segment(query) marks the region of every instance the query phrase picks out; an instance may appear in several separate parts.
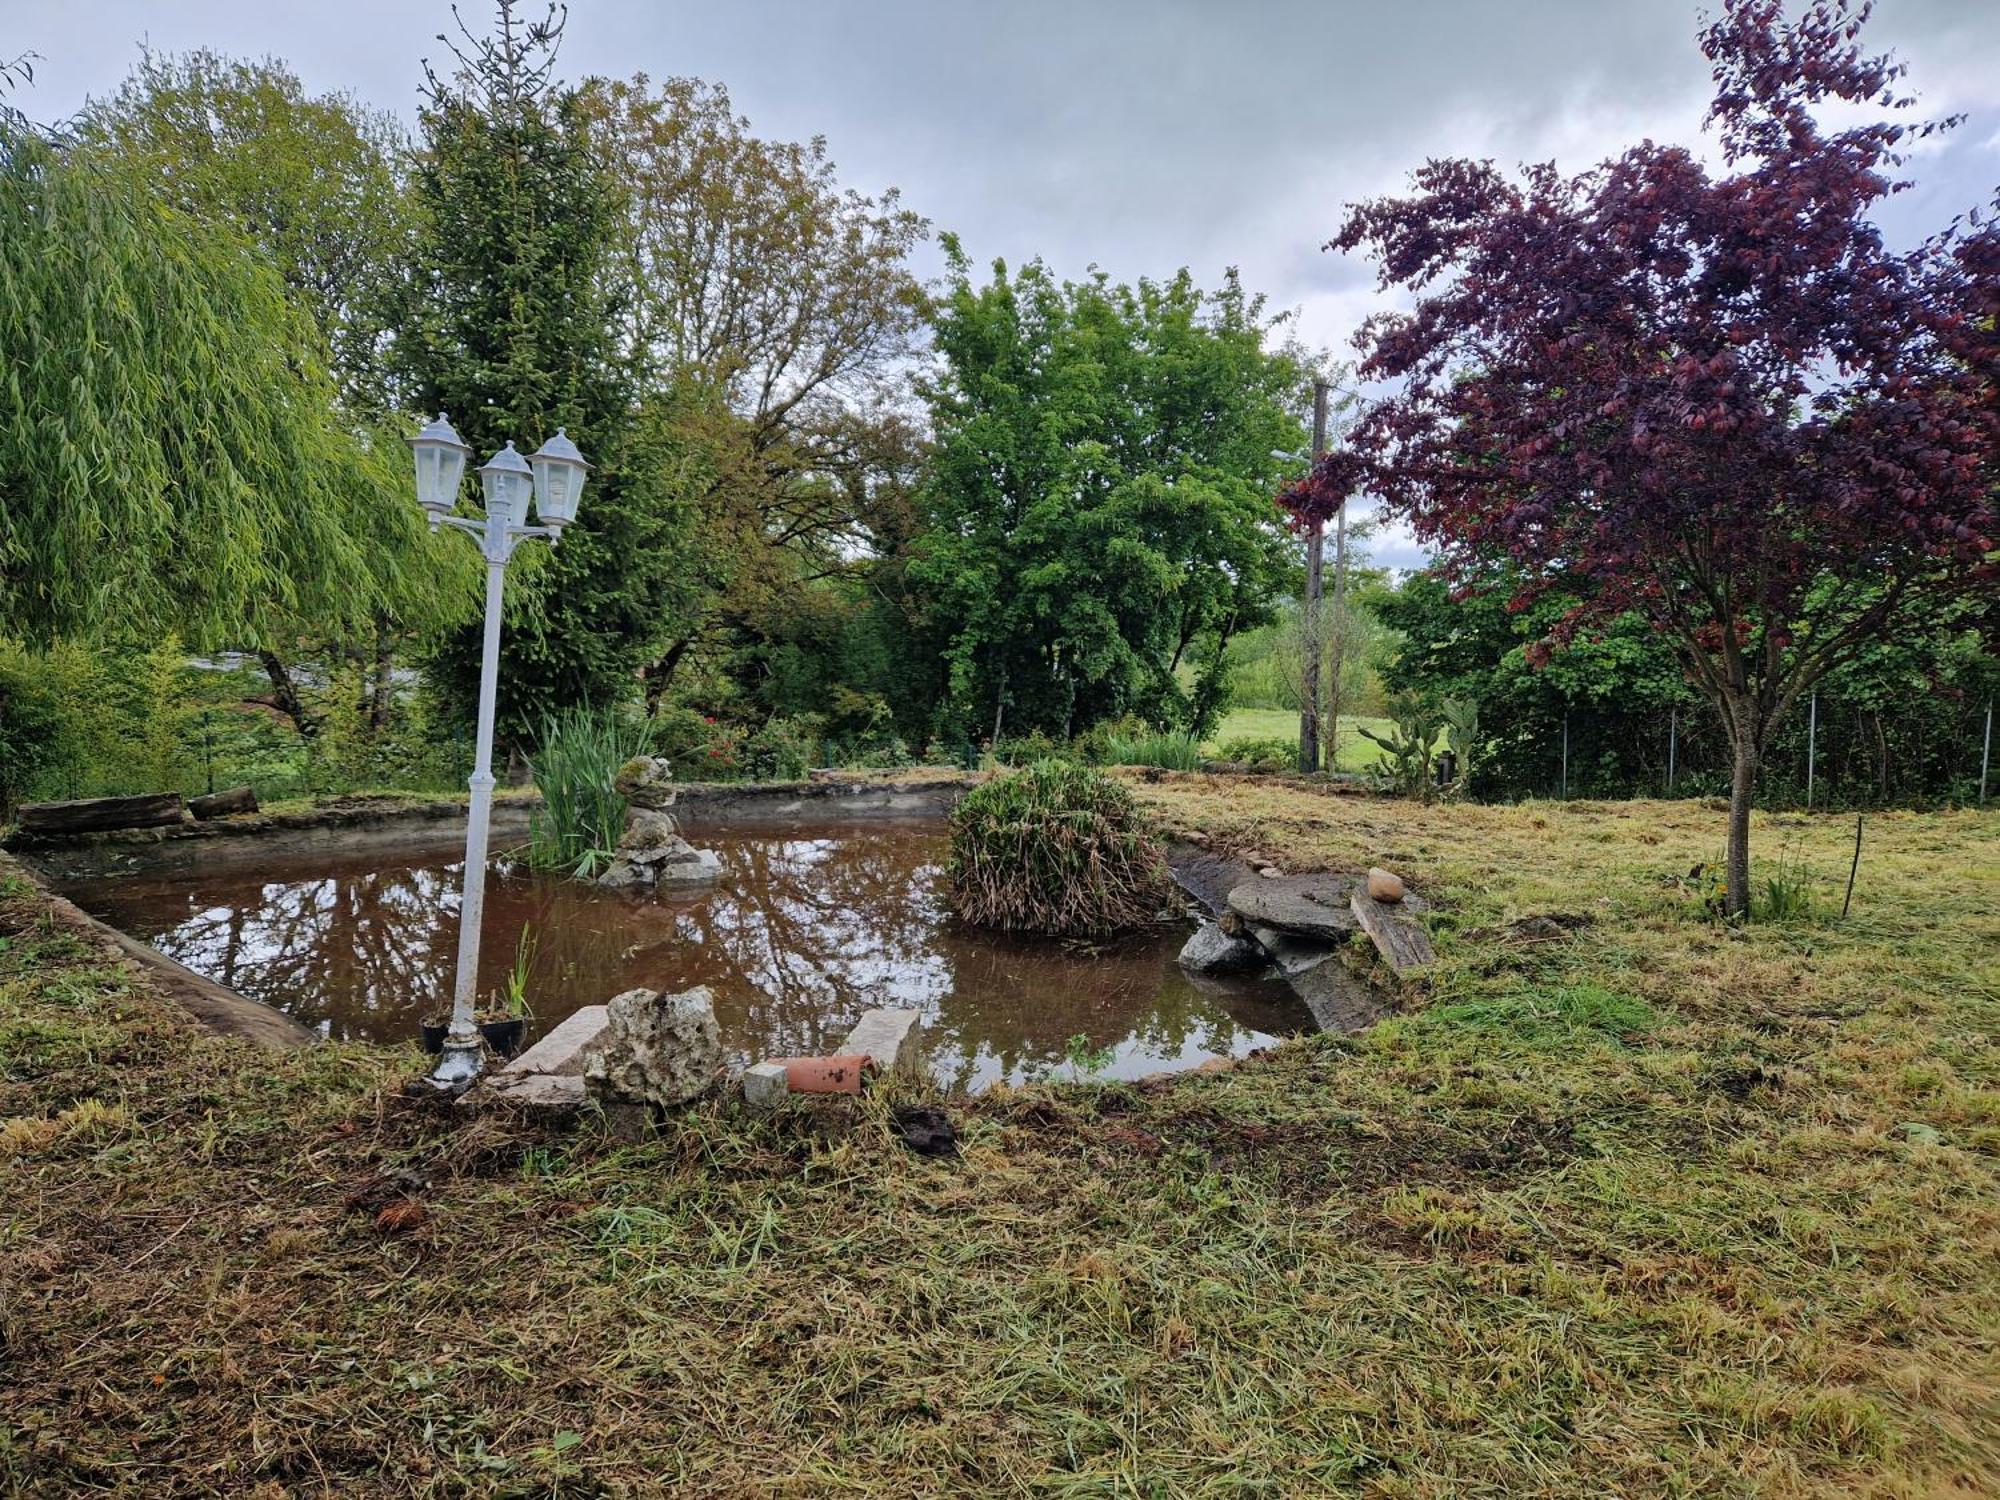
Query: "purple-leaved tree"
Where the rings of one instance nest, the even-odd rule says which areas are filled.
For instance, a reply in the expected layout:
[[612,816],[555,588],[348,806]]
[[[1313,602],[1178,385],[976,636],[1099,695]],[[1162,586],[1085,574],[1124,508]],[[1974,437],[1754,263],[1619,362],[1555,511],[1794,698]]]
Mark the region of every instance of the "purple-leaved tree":
[[[1373,254],[1383,288],[1410,292],[1414,309],[1372,318],[1358,336],[1364,374],[1393,391],[1364,409],[1343,456],[1291,497],[1294,510],[1370,484],[1464,575],[1504,559],[1523,604],[1552,589],[1579,601],[1540,655],[1609,616],[1637,610],[1662,632],[1721,719],[1734,755],[1725,898],[1732,915],[1748,912],[1749,812],[1769,734],[1813,683],[1872,637],[1925,629],[1960,598],[1996,586],[2000,234],[1972,212],[1911,251],[1890,250],[1870,214],[1893,191],[1906,143],[1955,122],[1899,124],[1901,65],[1864,52],[1857,40],[1868,6],[1822,0],[1793,21],[1778,0],[1732,0],[1701,36],[1717,87],[1710,116],[1726,165],[1713,173],[1685,148],[1646,142],[1576,177],[1535,165],[1511,180],[1486,162],[1430,161],[1415,176],[1415,195],[1355,205],[1329,248]],[[1821,120],[1832,103],[1864,121],[1833,130]]]

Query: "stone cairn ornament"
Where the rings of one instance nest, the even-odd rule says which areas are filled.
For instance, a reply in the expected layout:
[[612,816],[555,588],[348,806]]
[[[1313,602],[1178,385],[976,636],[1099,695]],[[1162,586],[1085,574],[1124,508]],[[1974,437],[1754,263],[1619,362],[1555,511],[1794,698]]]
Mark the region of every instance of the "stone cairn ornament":
[[721,868],[715,852],[693,848],[680,834],[669,810],[676,797],[669,763],[663,758],[642,756],[628,762],[615,774],[614,787],[629,803],[627,821],[611,864],[596,883],[608,888],[665,891],[693,891],[714,886]]

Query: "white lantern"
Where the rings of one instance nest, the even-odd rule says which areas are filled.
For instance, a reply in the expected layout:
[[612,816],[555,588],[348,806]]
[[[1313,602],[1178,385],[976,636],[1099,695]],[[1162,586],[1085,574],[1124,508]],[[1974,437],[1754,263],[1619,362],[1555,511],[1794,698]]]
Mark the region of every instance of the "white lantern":
[[414,456],[417,496],[422,507],[436,520],[451,513],[455,507],[467,457],[471,450],[462,441],[446,417],[442,414],[424,426],[416,437],[408,440]]
[[574,521],[589,465],[561,428],[531,458],[539,522],[559,535],[563,527]]
[[524,524],[534,484],[534,475],[528,463],[510,442],[478,470],[484,489],[488,525],[502,527]]

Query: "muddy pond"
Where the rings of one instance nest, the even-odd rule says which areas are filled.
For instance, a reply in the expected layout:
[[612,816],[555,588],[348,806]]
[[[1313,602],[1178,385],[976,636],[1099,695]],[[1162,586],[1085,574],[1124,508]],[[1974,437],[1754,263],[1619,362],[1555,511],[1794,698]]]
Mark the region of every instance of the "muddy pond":
[[[537,940],[530,981],[535,1033],[626,988],[711,987],[726,1046],[738,1062],[836,1047],[865,1008],[907,1006],[924,1014],[934,1076],[961,1091],[1077,1071],[1072,1038],[1085,1037],[1099,1076],[1132,1077],[1244,1052],[1313,1027],[1302,1005],[1281,981],[1190,979],[1174,961],[1190,927],[1175,923],[1109,946],[1085,948],[971,931],[951,920],[946,901],[946,831],[937,819],[689,826],[692,840],[719,853],[724,871],[714,892],[665,900],[604,892],[570,881],[499,869],[488,883],[480,992],[497,990],[515,961],[515,935],[529,923]],[[418,1016],[446,1008],[452,980],[461,860],[447,844],[402,844],[357,854],[276,855],[261,865],[129,874],[70,882],[65,892],[86,910],[239,993],[268,1002],[328,1036],[395,1043],[413,1039]]]

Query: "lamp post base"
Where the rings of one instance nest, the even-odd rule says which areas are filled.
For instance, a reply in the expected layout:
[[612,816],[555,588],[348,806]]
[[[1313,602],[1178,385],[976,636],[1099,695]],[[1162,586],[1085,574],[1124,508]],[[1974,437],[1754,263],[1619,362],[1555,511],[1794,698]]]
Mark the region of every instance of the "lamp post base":
[[455,1033],[446,1036],[438,1062],[430,1074],[426,1075],[424,1083],[441,1093],[456,1095],[463,1094],[477,1079],[483,1070],[484,1060],[481,1039],[476,1031],[466,1037]]

